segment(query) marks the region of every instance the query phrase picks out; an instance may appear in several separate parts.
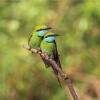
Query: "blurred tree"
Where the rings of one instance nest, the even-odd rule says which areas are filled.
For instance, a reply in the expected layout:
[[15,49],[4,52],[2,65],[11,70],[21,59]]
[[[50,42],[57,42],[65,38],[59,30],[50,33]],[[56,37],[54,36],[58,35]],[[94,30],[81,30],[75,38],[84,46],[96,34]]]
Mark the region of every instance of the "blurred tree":
[[[79,97],[83,100],[92,100],[97,99],[95,100],[100,100],[100,95],[99,97],[100,90],[98,90],[99,85],[95,86],[96,82],[100,83],[99,79],[100,77],[100,45],[100,0],[61,0],[23,0],[0,0],[0,100],[33,100],[31,99],[38,100],[66,100],[66,95],[63,90],[59,86],[51,69],[45,69],[45,68],[41,60],[37,55],[33,55],[23,49],[21,46],[26,43],[27,45],[27,40],[30,32],[32,31],[34,26],[38,24],[48,24],[54,28],[54,32],[62,34],[60,35],[62,36],[58,38],[57,42],[61,60],[63,69],[69,74],[72,74],[72,79],[74,80]],[[87,93],[88,90],[94,91],[98,91],[95,96],[91,93]],[[67,100],[71,99],[68,93],[67,95]],[[90,83],[94,86],[93,88],[89,87]]]

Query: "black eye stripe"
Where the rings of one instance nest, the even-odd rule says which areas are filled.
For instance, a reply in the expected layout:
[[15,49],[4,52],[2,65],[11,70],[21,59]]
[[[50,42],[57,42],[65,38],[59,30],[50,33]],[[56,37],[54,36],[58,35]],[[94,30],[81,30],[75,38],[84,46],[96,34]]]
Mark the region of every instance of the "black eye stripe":
[[49,35],[45,36],[45,38],[52,36],[55,36],[53,35]]
[[36,30],[38,31],[47,30],[51,29],[49,26],[48,28]]

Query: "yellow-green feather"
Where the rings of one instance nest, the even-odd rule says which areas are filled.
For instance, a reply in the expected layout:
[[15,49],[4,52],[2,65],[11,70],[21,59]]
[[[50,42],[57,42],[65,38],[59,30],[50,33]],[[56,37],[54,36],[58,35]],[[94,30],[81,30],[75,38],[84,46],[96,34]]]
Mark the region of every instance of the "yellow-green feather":
[[53,55],[53,53],[55,50],[55,46],[54,42],[49,43],[44,41],[44,39],[41,43],[40,47],[42,51],[43,52],[47,53],[49,55]]
[[35,31],[34,34],[31,35],[29,39],[28,44],[30,47],[31,48],[36,48],[36,49],[40,47],[40,44],[43,38],[42,37],[38,37]]

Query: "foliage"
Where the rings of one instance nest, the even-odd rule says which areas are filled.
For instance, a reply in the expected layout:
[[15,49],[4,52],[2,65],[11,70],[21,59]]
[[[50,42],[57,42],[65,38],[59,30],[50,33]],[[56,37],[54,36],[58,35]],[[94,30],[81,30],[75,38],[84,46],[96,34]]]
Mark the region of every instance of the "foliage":
[[22,48],[22,45],[26,43],[27,45],[27,40],[34,26],[38,24],[47,24],[54,28],[54,32],[61,34],[61,35],[57,40],[58,48],[60,55],[62,66],[64,71],[71,76],[74,85],[76,89],[81,100],[100,100],[100,79],[99,81],[100,75],[100,62],[99,64],[100,58],[100,0],[1,0],[0,3],[0,66],[0,100],[62,100],[71,99],[68,91],[67,90],[68,95],[64,93],[64,89],[60,88],[51,68],[45,69],[44,65],[40,58],[36,54],[32,54]]

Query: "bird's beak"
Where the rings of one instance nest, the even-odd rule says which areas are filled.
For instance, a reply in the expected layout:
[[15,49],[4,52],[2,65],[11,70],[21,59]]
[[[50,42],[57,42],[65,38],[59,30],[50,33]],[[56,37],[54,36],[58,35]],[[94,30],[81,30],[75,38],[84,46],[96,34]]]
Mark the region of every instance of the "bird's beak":
[[49,30],[53,28],[49,27],[46,29]]
[[54,34],[55,38],[57,36],[61,36],[58,34]]

